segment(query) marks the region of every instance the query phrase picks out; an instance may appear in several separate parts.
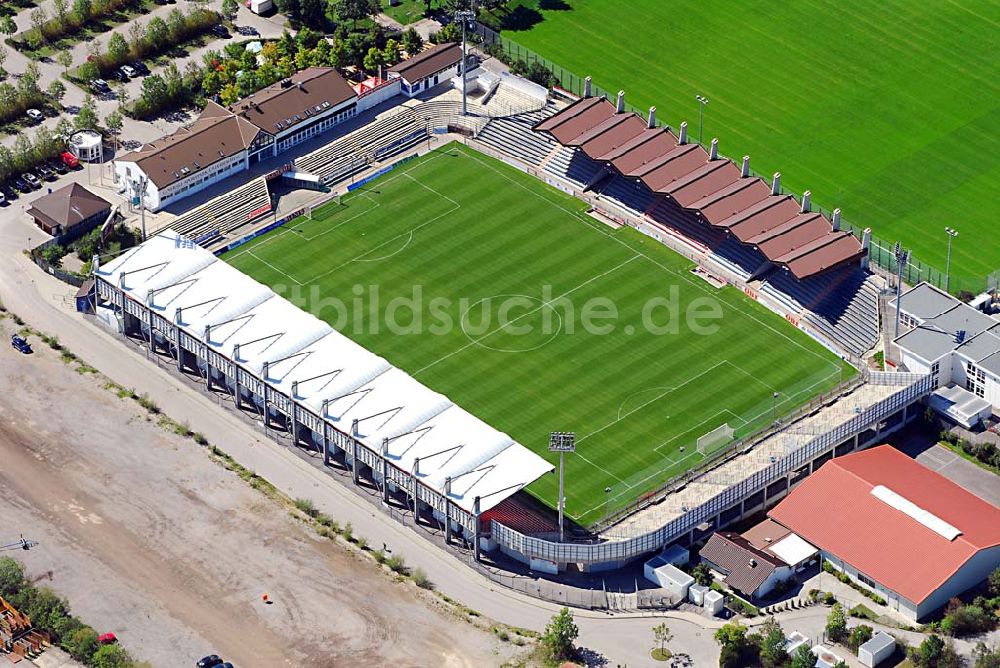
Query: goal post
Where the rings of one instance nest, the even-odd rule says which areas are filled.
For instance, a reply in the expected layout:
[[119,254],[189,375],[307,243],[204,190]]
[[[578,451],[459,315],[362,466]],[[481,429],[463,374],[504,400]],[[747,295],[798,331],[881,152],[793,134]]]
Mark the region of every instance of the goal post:
[[697,439],[696,448],[697,452],[704,456],[716,451],[733,441],[734,439],[735,430],[726,423],[724,423],[715,429],[703,435]]

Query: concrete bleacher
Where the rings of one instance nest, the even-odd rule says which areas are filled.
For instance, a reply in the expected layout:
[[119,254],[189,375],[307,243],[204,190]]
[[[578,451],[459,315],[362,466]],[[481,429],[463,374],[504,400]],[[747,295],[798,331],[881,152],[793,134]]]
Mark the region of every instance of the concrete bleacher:
[[571,183],[582,191],[602,169],[601,165],[596,164],[580,152],[568,147],[563,147],[550,157],[544,168],[545,171],[561,179]]
[[494,519],[511,528],[525,534],[542,534],[557,533],[559,530],[557,521],[543,514],[526,503],[519,502],[516,495],[506,499],[499,504],[484,513],[482,519],[484,523]]
[[540,110],[507,117],[494,118],[478,133],[477,139],[497,151],[508,154],[522,162],[539,168],[546,158],[558,146],[555,142],[545,136],[530,131],[533,126],[556,111],[556,107],[550,104]]
[[779,272],[768,278],[762,286],[762,292],[777,298],[783,298],[805,311],[804,319],[809,324],[853,355],[860,356],[875,346],[879,335],[878,288],[869,275],[854,268],[847,268],[837,272],[804,281],[800,281],[784,272]]
[[411,148],[426,137],[425,124],[412,109],[403,107],[397,114],[378,120],[344,136],[311,153],[296,160],[295,164],[297,168],[320,177],[324,184],[330,185],[364,169],[372,162],[385,159]]
[[264,177],[257,177],[242,186],[215,198],[173,220],[168,225],[177,232],[203,245],[208,244],[247,223],[255,217],[254,212],[270,206],[270,194]]

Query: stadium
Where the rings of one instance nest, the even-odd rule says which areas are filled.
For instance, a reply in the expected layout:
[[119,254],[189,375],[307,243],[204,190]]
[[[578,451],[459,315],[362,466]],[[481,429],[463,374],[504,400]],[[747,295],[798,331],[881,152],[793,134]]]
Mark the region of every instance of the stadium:
[[[687,545],[778,500],[824,461],[877,443],[920,413],[913,406],[936,388],[932,375],[871,371],[863,359],[879,345],[889,283],[868,266],[870,236],[841,229],[838,210],[829,217],[813,209],[808,192],[799,197],[751,173],[749,156],[729,160],[716,139],[703,146],[689,135],[687,123],[665,126],[652,108],[644,116],[626,109],[623,93],[548,91],[516,77],[476,70],[477,93],[466,103],[452,90],[399,102],[381,88],[377,115],[352,106],[351,127],[268,178],[259,177],[178,217],[139,246],[94,266],[98,317],[281,438],[424,525],[440,527],[447,543],[492,563],[513,559],[541,572],[609,570],[673,544]],[[315,190],[315,199],[278,217],[271,188]],[[550,451],[552,432],[574,434],[572,451]]]

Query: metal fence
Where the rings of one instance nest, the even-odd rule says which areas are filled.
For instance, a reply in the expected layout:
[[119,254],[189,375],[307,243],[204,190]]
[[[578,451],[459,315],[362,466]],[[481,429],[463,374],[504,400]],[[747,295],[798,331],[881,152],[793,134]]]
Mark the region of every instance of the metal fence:
[[501,544],[529,558],[536,558],[558,563],[605,564],[622,563],[656,550],[681,537],[703,522],[712,521],[716,516],[769,485],[779,478],[808,464],[813,458],[855,435],[861,433],[896,413],[934,388],[932,376],[875,372],[872,377],[876,384],[900,384],[901,390],[860,412],[853,418],[814,438],[768,467],[750,475],[741,482],[726,489],[699,506],[694,508],[657,529],[627,540],[585,543],[558,543],[523,534],[507,527],[495,520],[491,523],[492,538]]
[[[544,57],[483,25],[477,24],[477,32],[483,44],[500,46],[510,61],[520,60],[527,64],[538,63],[550,70],[561,88],[578,97],[584,96],[585,79]],[[968,291],[975,294],[985,290],[996,290],[1000,285],[1000,269],[987,276],[976,277],[958,274],[952,274],[949,280],[943,271],[916,258],[911,255],[908,266],[903,271],[903,281],[911,285],[926,281],[941,289],[948,285],[951,292]],[[896,263],[893,251],[895,243],[872,235],[870,241],[870,260],[872,264],[890,274],[896,274]],[[859,239],[863,238],[864,228],[852,225],[841,219],[841,229],[850,232]],[[612,101],[616,100],[617,93],[612,94],[592,83],[591,90],[593,96],[605,96]],[[626,101],[625,109],[646,117],[648,110],[640,109]],[[832,212],[812,202],[811,209],[832,219]],[[751,175],[770,181],[770,175],[766,176],[751,169]],[[795,193],[781,186],[781,193],[802,199]],[[672,127],[657,118],[657,127]],[[689,142],[696,143],[700,142],[689,133]]]

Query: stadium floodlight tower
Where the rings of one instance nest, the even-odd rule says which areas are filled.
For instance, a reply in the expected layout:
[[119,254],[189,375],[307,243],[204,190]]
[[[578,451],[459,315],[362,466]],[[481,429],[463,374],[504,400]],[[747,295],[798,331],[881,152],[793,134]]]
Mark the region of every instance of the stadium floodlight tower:
[[946,292],[950,292],[950,268],[952,245],[953,239],[958,236],[958,232],[954,229],[946,226],[945,231],[948,236],[948,246],[946,266],[946,275],[945,288]]
[[896,307],[894,333],[893,339],[898,338],[899,334],[899,330],[902,292],[901,288],[903,271],[909,260],[909,251],[902,248],[901,244],[897,241],[893,251],[897,266]]
[[698,94],[700,95],[696,95],[696,100],[700,103],[699,120],[699,144],[703,144],[702,143],[703,117],[704,109],[709,101],[705,96]]
[[461,23],[462,29],[462,115],[467,117],[467,43],[466,32],[467,24],[476,20],[476,12],[471,9],[462,9],[455,12],[455,20]]
[[560,542],[564,541],[564,528],[563,524],[565,500],[564,491],[564,456],[566,452],[575,452],[575,432],[552,432],[550,436],[549,451],[559,453],[559,486],[558,515]]

